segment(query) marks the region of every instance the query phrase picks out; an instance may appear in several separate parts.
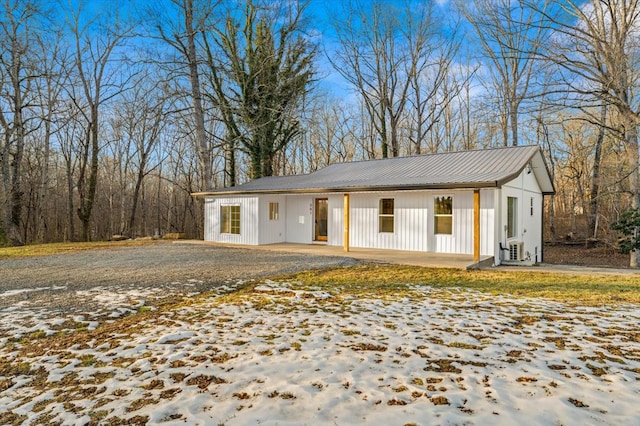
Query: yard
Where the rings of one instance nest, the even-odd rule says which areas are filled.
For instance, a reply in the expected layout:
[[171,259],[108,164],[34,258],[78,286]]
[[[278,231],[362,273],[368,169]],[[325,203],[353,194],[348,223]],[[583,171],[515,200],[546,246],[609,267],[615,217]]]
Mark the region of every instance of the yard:
[[153,244],[136,247],[108,247],[47,256],[7,257],[0,261],[3,281],[0,285],[0,408],[0,424],[146,424],[484,424],[634,424],[640,421],[640,281],[638,277],[582,276],[477,271],[470,272],[359,264],[347,259],[195,246]]

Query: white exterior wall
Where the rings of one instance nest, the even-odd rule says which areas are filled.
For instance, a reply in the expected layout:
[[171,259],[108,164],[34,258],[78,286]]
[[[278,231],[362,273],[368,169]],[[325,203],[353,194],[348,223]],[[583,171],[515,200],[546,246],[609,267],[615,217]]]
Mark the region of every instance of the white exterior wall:
[[[380,193],[355,193],[350,195],[350,246],[355,247],[404,250],[427,251],[427,206],[425,197],[417,192],[395,193],[378,192]],[[394,233],[379,233],[379,200],[383,198],[394,198]]]
[[343,246],[344,226],[344,194],[337,195],[333,194],[328,196],[328,240],[326,244],[334,246]]
[[483,256],[495,256],[496,250],[495,252],[496,217],[497,219],[495,204],[497,189],[481,189],[480,193],[480,254]]
[[[215,198],[205,198],[205,222],[204,226],[205,236],[205,241],[212,241],[236,244],[255,245],[259,244],[259,237],[258,214],[259,209],[258,197],[254,196],[233,196],[235,197]],[[220,233],[220,205],[240,205],[240,234],[230,234]]]
[[308,244],[312,243],[313,233],[313,198],[308,195],[286,195],[286,222],[285,226],[286,230],[286,242]]
[[[462,254],[473,254],[473,245],[474,237],[473,233],[474,215],[474,208],[473,191],[443,191],[430,194],[430,222],[431,240],[430,251],[441,253]],[[453,229],[451,235],[434,235],[435,223],[433,212],[434,201],[436,196],[449,196],[453,197]]]
[[[465,254],[473,254],[473,190],[452,190],[448,191],[420,191],[361,193],[350,193],[350,246],[354,247]],[[328,245],[343,246],[344,217],[343,194],[238,196],[219,198],[206,198],[205,203],[205,240],[229,243],[254,245],[284,242],[308,244],[313,243],[314,229],[314,199],[327,197],[329,202],[328,221]],[[522,197],[523,189],[515,186],[520,182],[516,179],[503,189],[484,189],[480,191],[481,255],[495,256],[499,251],[498,246],[502,233],[495,229],[502,226],[498,221],[506,222],[506,196],[517,196],[523,205],[519,207],[519,219],[523,220],[521,237],[525,239],[538,233],[540,229],[540,218],[537,214],[534,220],[527,218],[522,214],[528,205],[530,197]],[[434,235],[434,199],[438,196],[453,196],[453,235]],[[220,233],[220,205],[241,205],[241,235]],[[380,198],[394,198],[394,233],[378,233],[379,203]],[[279,202],[279,221],[269,221],[269,202]],[[534,189],[526,192],[534,197],[534,206],[540,214],[541,194]],[[526,240],[526,250],[532,250],[538,242]],[[502,214],[496,214],[496,204],[502,204],[505,208]],[[528,184],[527,176],[520,176]]]
[[[281,243],[286,241],[286,197],[282,195],[262,195],[258,197],[259,201],[259,244],[266,244]],[[278,210],[279,214],[278,220],[270,220],[270,203],[278,203]]]
[[[503,247],[508,247],[509,242],[524,242],[523,253],[529,256],[532,261],[536,261],[535,257],[537,252],[538,257],[537,261],[541,261],[542,243],[543,245],[542,234],[543,196],[538,183],[533,173],[527,173],[526,168],[517,178],[506,184],[502,188],[500,198],[500,202],[502,206],[501,213],[501,217],[499,242],[502,242]],[[508,209],[507,208],[507,197],[513,197],[517,198],[516,236],[513,238],[507,238],[506,230]],[[533,198],[533,214],[531,214],[531,201]]]
[[[387,193],[357,193],[351,195],[350,228],[350,246],[355,247],[417,251],[427,251],[443,253],[473,254],[473,191],[414,191]],[[436,196],[453,196],[453,224],[452,235],[434,235],[434,201]],[[493,255],[493,189],[481,192],[481,220],[482,232],[488,239],[481,247],[481,254],[486,255]],[[383,198],[394,198],[394,233],[379,233],[379,200]]]

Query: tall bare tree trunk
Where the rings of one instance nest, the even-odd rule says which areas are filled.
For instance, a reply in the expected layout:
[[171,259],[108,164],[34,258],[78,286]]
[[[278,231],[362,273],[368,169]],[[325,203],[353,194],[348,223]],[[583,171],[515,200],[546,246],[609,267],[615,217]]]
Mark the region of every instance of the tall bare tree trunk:
[[186,57],[188,64],[195,124],[195,128],[198,147],[198,156],[203,178],[202,190],[207,190],[211,188],[213,183],[212,176],[212,163],[211,152],[206,133],[204,119],[204,112],[202,104],[202,97],[198,67],[198,59],[195,41],[197,32],[195,28],[193,19],[194,9],[193,0],[185,0],[184,8],[185,18],[185,27],[187,42],[187,46]]
[[[89,165],[88,180],[85,191],[81,191],[81,196],[80,205],[77,211],[82,226],[81,237],[82,241],[91,241],[91,221],[95,200],[98,177],[98,159],[100,150],[98,125],[99,121],[98,108],[97,104],[94,102],[91,108],[90,116],[90,120],[87,152]],[[99,93],[96,97],[99,99]]]
[[597,233],[597,221],[599,205],[600,179],[600,171],[602,151],[602,146],[604,141],[607,112],[607,105],[603,104],[601,108],[600,123],[594,151],[593,167],[589,207],[589,227],[592,237],[596,239]]
[[44,242],[46,238],[46,233],[48,226],[48,216],[45,212],[45,207],[47,200],[47,190],[49,179],[50,144],[51,134],[51,123],[50,117],[45,120],[45,133],[43,141],[44,147],[40,181],[38,189],[38,198],[36,220],[37,220],[36,229],[36,240],[39,242]]
[[[631,203],[631,207],[635,209],[640,207],[640,160],[638,138],[638,125],[634,116],[630,114],[626,114],[624,118],[625,120],[625,129],[626,149],[630,165],[632,171],[629,177],[629,187],[632,194]],[[630,268],[638,268],[640,265],[640,251],[634,250],[630,252]],[[640,229],[636,229],[634,234],[638,235]]]
[[67,241],[74,241],[75,237],[75,225],[74,202],[74,192],[73,175],[72,164],[70,160],[66,162],[66,171],[67,193],[67,223],[65,239]]

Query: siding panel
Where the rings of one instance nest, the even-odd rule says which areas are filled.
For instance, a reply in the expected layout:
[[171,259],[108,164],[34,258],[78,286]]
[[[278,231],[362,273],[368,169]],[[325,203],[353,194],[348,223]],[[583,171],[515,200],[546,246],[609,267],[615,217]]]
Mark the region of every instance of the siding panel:
[[[285,224],[287,219],[286,210],[286,198],[282,195],[261,195],[259,198],[259,234],[260,232],[259,244],[270,244],[284,242],[286,241],[286,229]],[[279,216],[278,220],[270,220],[270,203],[278,203]]]
[[[256,245],[259,243],[258,222],[258,197],[223,197],[219,198],[209,198],[205,203],[205,240],[227,243],[237,244]],[[240,235],[220,233],[220,207],[224,205],[240,205]]]
[[343,246],[344,218],[344,208],[343,210],[344,202],[343,195],[338,196],[336,195],[332,195],[328,197],[329,208],[328,219],[328,245],[337,246]]
[[473,254],[473,191],[451,191],[449,192],[432,192],[430,198],[429,204],[430,212],[429,222],[430,226],[430,232],[434,232],[435,226],[435,222],[433,214],[433,209],[435,197],[440,196],[449,196],[453,197],[453,216],[452,235],[435,235],[431,238],[432,244],[430,251],[442,253],[461,254]]
[[312,209],[313,197],[304,195],[286,195],[286,214],[287,218],[286,225],[286,242],[309,244],[312,242],[313,232]]
[[[358,193],[351,195],[351,246],[384,249],[389,249],[419,251],[426,251],[428,247],[427,240],[428,221],[427,200],[427,192],[391,193],[378,193],[374,194]],[[379,233],[379,200],[383,198],[394,198],[394,233]]]
[[495,218],[496,218],[494,205],[495,193],[495,189],[480,190],[480,212],[481,234],[481,255],[494,256],[495,238]]
[[[506,245],[512,241],[524,242],[524,253],[529,256],[532,261],[534,261],[537,253],[539,262],[543,243],[542,238],[541,220],[542,216],[542,196],[539,185],[534,174],[523,171],[517,178],[503,186],[501,197],[501,201],[505,207],[507,202],[507,197],[515,197],[518,199],[517,212],[517,234],[515,238],[507,239],[503,231],[501,238],[502,243]],[[507,224],[507,209],[503,208],[501,215],[502,223]],[[533,197],[533,214],[532,216],[530,204]]]

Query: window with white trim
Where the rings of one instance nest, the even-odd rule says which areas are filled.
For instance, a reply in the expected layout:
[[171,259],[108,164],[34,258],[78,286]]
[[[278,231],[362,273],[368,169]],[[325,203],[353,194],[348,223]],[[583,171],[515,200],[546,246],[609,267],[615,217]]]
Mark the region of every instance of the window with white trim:
[[507,197],[507,238],[515,238],[517,233],[517,203],[518,199],[515,197]]
[[394,233],[394,198],[385,198],[379,200],[379,233]]
[[240,234],[240,205],[222,205],[220,211],[220,232],[227,234]]
[[530,199],[530,215],[533,216],[534,216],[534,199],[532,196]]
[[277,202],[270,202],[269,205],[269,220],[274,221],[278,221],[279,219],[279,203]]
[[453,211],[452,207],[453,203],[453,196],[441,196],[439,197],[435,197],[434,202],[434,233],[444,235],[452,235],[453,215]]

